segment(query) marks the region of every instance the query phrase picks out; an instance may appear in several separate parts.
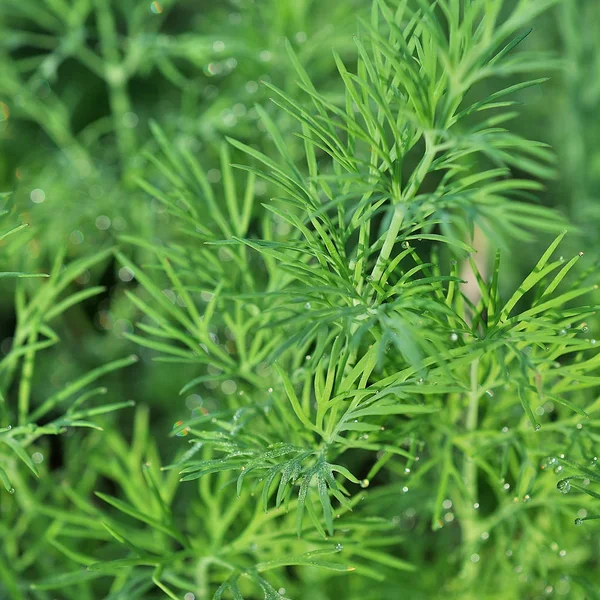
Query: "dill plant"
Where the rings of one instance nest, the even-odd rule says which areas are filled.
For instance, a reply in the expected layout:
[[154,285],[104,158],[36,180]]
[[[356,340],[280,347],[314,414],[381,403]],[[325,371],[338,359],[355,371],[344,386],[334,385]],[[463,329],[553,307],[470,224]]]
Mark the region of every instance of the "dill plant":
[[[139,316],[134,332],[124,334],[168,376],[181,364],[194,375],[180,383],[188,412],[177,415],[169,440],[153,436],[147,407],[137,407],[130,433],[113,426],[87,436],[79,447],[87,459],[70,463],[67,486],[47,484],[54,506],[33,511],[50,522],[44,541],[33,546],[5,586],[14,597],[131,598],[354,598],[537,598],[552,593],[579,599],[595,594],[593,543],[579,547],[583,519],[593,516],[596,428],[597,345],[586,325],[598,309],[587,301],[597,287],[582,252],[560,257],[565,219],[534,201],[546,181],[556,175],[554,155],[546,145],[525,139],[505,126],[518,112],[513,96],[542,82],[539,71],[548,61],[518,49],[532,23],[555,0],[377,1],[359,27],[354,61],[334,55],[340,87],[322,93],[289,44],[289,64],[299,89],[283,89],[266,82],[276,106],[295,126],[295,137],[283,134],[273,110],[259,104],[255,109],[270,141],[230,138],[219,147],[220,182],[214,183],[190,148],[172,143],[158,122],[151,125],[156,150],[135,183],[167,211],[171,230],[162,243],[134,233],[119,236],[120,247],[107,249],[134,277],[125,294]],[[506,290],[502,279],[512,239],[534,241],[541,232],[554,238],[516,289]],[[41,335],[53,341],[40,316],[24,333],[26,357],[38,351]],[[50,400],[31,410],[19,401],[21,420],[36,419]],[[487,265],[480,269],[474,257],[499,247]],[[58,266],[49,279],[55,292],[64,291]],[[484,232],[488,245],[475,248],[475,229]],[[261,202],[256,187],[265,181],[270,199]],[[42,315],[55,298],[46,290]]]

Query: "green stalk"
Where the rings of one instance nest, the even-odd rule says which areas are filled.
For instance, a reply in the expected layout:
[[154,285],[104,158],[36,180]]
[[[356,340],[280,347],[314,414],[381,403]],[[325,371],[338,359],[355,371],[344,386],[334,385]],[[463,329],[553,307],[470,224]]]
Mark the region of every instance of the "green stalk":
[[[478,502],[477,467],[471,456],[465,456],[463,468],[463,478],[467,491],[467,501],[461,520],[464,546],[466,553],[464,572],[471,578],[478,574],[478,563],[471,560],[471,551],[475,544],[479,533],[476,521],[476,512],[472,505]],[[471,363],[470,372],[470,382],[469,401],[467,409],[465,427],[467,432],[473,432],[477,429],[480,392],[478,379],[479,357]]]
[[[35,350],[29,350],[25,356],[19,389],[18,402],[18,421],[19,425],[25,425],[28,420],[31,391],[31,382],[33,375],[35,360]],[[29,339],[29,346],[36,343],[38,334],[37,327],[31,333]]]
[[96,9],[99,35],[105,64],[104,78],[108,87],[110,108],[112,113],[114,130],[121,159],[121,163],[125,176],[136,146],[135,136],[132,129],[124,126],[124,116],[132,110],[127,88],[128,80],[128,72],[121,58],[118,48],[117,32],[113,17],[108,3],[103,0],[96,0]]
[[405,211],[403,205],[397,205],[395,209],[391,222],[378,258],[371,274],[372,281],[378,282],[383,272],[388,261],[402,225],[404,218]]

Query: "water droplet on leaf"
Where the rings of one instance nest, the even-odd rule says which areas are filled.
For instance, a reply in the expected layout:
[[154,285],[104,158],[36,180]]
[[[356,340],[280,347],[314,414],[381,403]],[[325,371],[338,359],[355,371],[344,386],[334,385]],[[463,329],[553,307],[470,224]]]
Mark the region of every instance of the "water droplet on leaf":
[[[188,432],[189,434],[189,430],[188,428],[184,428],[184,429],[176,433],[177,438],[178,437],[182,437],[187,436]],[[172,429],[176,429],[185,423],[182,420],[175,422]]]
[[564,480],[560,480],[557,484],[557,488],[561,493],[566,494],[570,492],[571,490],[571,485],[568,479],[562,479]]
[[553,466],[557,463],[557,461],[556,457],[555,457],[550,456],[543,459],[540,464],[540,468],[543,469],[547,469]]

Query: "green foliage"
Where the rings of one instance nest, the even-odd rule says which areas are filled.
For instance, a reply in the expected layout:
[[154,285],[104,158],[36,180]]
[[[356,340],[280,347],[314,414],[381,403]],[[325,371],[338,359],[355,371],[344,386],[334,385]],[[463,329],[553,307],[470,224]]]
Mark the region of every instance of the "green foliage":
[[[0,477],[10,496],[1,513],[0,591],[12,598],[202,599],[369,598],[537,598],[553,592],[573,599],[595,597],[594,548],[581,534],[597,520],[598,348],[590,333],[598,309],[596,271],[581,252],[559,256],[569,221],[537,200],[562,167],[548,146],[520,135],[518,98],[545,83],[548,70],[561,65],[546,53],[522,51],[534,22],[561,0],[377,0],[359,16],[354,54],[343,38],[327,64],[317,34],[303,44],[271,40],[278,51],[272,77],[262,78],[273,102],[256,104],[252,124],[242,118],[231,133],[214,116],[262,67],[213,61],[225,49],[273,58],[254,30],[259,19],[270,19],[278,36],[286,34],[290,18],[318,31],[319,8],[312,2],[236,3],[236,13],[209,12],[215,22],[239,24],[232,39],[185,28],[167,41],[156,17],[173,9],[173,21],[188,14],[185,7],[76,1],[50,3],[43,9],[36,0],[6,3],[8,22],[36,23],[46,34],[15,28],[4,57],[11,96],[22,95],[21,112],[44,128],[60,150],[92,157],[118,152],[118,166],[105,164],[83,186],[108,175],[117,202],[134,201],[118,215],[136,223],[88,245],[88,252],[50,244],[54,231],[11,245],[24,225],[12,226],[0,239],[8,264],[31,264],[31,240],[41,246],[39,265],[53,255],[46,280],[29,280],[34,270],[14,271],[15,322],[10,349],[0,363]],[[66,60],[76,60],[103,81],[111,113],[75,135],[68,123],[73,107],[42,103],[23,83],[23,75],[45,69],[56,77]],[[181,97],[181,123],[175,127],[158,113],[149,121],[147,142],[122,120],[133,114],[131,84],[142,76],[169,82]],[[112,342],[92,336],[85,310],[106,303],[126,324]],[[73,379],[44,385],[42,357],[64,345],[71,354]],[[555,239],[515,267],[509,246],[549,235]],[[198,84],[226,70],[232,71],[213,104],[200,101]],[[210,150],[178,137],[198,110],[199,120],[187,135],[208,134]],[[44,49],[41,56],[19,58],[16,47]],[[117,391],[113,400],[86,407],[109,389]],[[76,353],[79,342],[95,358],[90,366]],[[109,292],[103,282],[112,270],[121,280]],[[102,149],[103,130],[115,142]],[[79,337],[69,327],[78,313]],[[114,318],[105,307],[98,321]],[[59,453],[60,464],[43,460]]]

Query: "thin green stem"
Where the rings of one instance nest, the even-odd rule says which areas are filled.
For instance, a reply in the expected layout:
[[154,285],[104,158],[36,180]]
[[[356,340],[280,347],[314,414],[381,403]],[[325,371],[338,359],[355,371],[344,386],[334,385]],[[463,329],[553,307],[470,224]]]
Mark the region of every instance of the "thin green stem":
[[373,281],[378,282],[385,268],[397,239],[399,233],[404,219],[405,211],[403,205],[396,205],[392,219],[382,247],[371,275]]
[[116,27],[109,5],[104,0],[97,0],[96,7],[99,37],[101,42],[102,52],[105,62],[104,78],[108,87],[110,106],[113,118],[113,124],[119,150],[123,170],[126,176],[136,146],[135,136],[132,129],[126,125],[127,113],[131,113],[131,105],[127,88],[128,82],[128,72],[120,55]]
[[[471,553],[479,533],[476,521],[477,512],[473,508],[478,503],[478,490],[477,467],[471,456],[466,455],[464,459],[463,472],[463,478],[467,491],[467,496],[464,514],[461,519],[463,538],[467,556],[465,560],[465,572],[472,578],[478,572],[477,561],[471,560]],[[470,382],[469,401],[466,415],[465,428],[468,433],[477,430],[480,392],[479,381],[479,367],[480,361],[478,357],[470,365]]]

